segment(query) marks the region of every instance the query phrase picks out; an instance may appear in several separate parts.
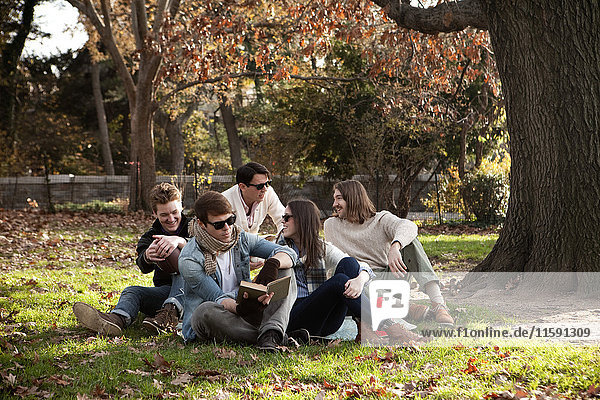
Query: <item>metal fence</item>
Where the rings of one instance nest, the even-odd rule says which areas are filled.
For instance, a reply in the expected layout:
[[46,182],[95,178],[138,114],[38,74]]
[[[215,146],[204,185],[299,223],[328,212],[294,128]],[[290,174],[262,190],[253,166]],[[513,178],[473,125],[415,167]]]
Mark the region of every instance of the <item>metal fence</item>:
[[[93,176],[51,175],[47,177],[8,177],[0,178],[0,208],[9,209],[22,209],[35,205],[46,210],[51,204],[56,205],[69,203],[84,204],[94,201],[113,202],[127,206],[129,193],[129,176]],[[316,176],[302,182],[296,177],[273,177],[273,186],[284,204],[293,198],[304,197],[313,200],[326,216],[331,213],[333,181]],[[206,190],[224,191],[234,184],[234,177],[229,175],[209,176],[186,175],[182,176],[157,176],[157,182],[170,182],[182,189],[185,208],[191,209],[198,194]],[[437,195],[437,188],[428,175],[421,175],[414,183],[412,189],[413,199],[408,219],[432,222],[439,222],[464,219],[463,214],[443,212],[439,209],[427,209],[423,203],[428,197]],[[376,204],[383,204],[375,197],[379,194],[374,192],[369,194]],[[368,178],[362,176],[353,177],[363,181]]]

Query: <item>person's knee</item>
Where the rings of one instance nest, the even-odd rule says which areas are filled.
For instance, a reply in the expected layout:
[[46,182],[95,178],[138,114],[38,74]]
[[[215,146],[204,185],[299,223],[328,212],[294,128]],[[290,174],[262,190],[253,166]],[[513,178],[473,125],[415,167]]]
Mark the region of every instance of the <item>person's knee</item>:
[[128,286],[122,291],[121,296],[125,296],[134,295],[139,296],[144,288],[145,287],[139,286]]
[[336,274],[341,273],[346,275],[350,277],[357,277],[360,269],[360,266],[358,262],[355,258],[351,257],[345,257],[340,260],[337,266],[336,270]]
[[336,293],[342,295],[344,292],[346,288],[346,282],[350,279],[346,274],[342,273],[336,273],[333,277],[329,279],[329,285],[331,289],[331,290],[335,290]]

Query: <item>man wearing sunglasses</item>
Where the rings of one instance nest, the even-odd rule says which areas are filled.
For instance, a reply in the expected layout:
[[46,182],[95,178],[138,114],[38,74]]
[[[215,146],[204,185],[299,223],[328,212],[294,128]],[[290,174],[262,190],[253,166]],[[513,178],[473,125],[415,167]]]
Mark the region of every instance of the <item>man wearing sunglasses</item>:
[[257,234],[261,225],[265,219],[268,214],[277,227],[277,233],[283,228],[281,217],[284,213],[285,208],[278,197],[271,185],[270,173],[266,167],[256,162],[250,162],[237,169],[236,176],[236,185],[228,189],[222,193],[228,200],[237,216],[236,224],[242,229],[247,232]]
[[[260,349],[274,352],[287,342],[286,330],[292,305],[296,299],[296,284],[292,268],[296,260],[296,254],[288,248],[276,244],[244,231],[235,224],[238,219],[231,205],[221,193],[208,190],[197,199],[194,206],[196,217],[190,224],[190,234],[194,237],[182,250],[179,260],[179,269],[185,281],[184,289],[185,297],[182,333],[186,342],[197,339],[205,341],[231,341],[254,344]],[[271,303],[272,293],[261,296],[257,300],[244,298],[238,304],[236,300],[241,280],[250,281],[250,256],[267,259],[254,282],[264,284],[285,276],[291,276],[288,297]]]

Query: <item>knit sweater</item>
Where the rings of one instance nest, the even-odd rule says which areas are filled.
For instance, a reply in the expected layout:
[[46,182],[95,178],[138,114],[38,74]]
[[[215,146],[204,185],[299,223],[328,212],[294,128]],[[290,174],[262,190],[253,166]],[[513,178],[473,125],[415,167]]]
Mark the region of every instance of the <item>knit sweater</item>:
[[324,224],[324,232],[325,240],[330,242],[343,251],[359,260],[367,263],[375,271],[380,271],[386,269],[388,265],[388,253],[392,243],[398,241],[401,247],[408,245],[417,237],[418,228],[412,221],[400,218],[387,211],[380,211],[362,224],[352,223],[344,219],[333,217],[326,220]]
[[276,193],[272,187],[268,187],[266,194],[263,201],[259,203],[254,212],[253,225],[249,227],[239,187],[236,184],[222,193],[232,205],[234,211],[237,216],[236,225],[240,226],[244,231],[255,234],[259,234],[259,229],[268,214],[277,227],[278,233],[282,228],[282,217],[285,211],[285,207],[283,206]]

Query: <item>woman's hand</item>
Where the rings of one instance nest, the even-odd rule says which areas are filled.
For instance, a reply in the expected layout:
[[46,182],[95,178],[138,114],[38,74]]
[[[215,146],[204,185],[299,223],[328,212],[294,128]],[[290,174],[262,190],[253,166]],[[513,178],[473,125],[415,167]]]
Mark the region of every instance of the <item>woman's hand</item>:
[[354,299],[360,296],[363,290],[364,286],[369,279],[369,274],[365,271],[361,271],[357,277],[350,279],[346,282],[345,287],[344,296]]

